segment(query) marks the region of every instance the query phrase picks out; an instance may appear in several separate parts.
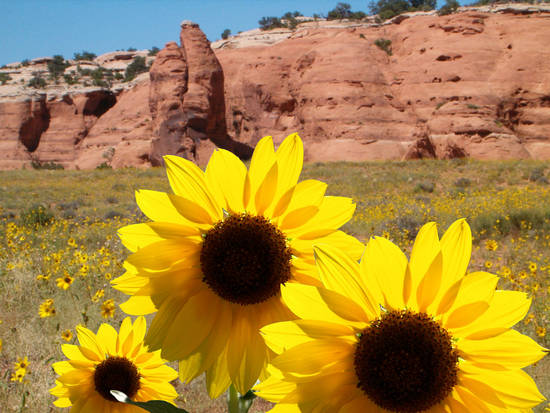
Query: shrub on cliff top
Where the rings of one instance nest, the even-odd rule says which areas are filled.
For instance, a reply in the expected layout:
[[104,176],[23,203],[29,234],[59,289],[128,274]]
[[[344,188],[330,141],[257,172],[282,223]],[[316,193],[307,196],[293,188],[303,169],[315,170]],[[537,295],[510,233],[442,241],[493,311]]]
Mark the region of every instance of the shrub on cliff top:
[[132,62],[127,66],[124,79],[125,82],[133,80],[138,74],[149,71],[149,69],[146,64],[145,58],[141,56],[136,56]]
[[93,60],[96,56],[96,54],[86,51],[82,51],[81,53],[75,52],[73,56],[74,56],[74,60]]
[[350,19],[354,20],[354,19],[358,20],[363,18],[367,15],[361,11],[355,12],[351,11],[351,8],[350,4],[346,3],[339,2],[333,10],[329,11],[327,16],[327,20],[335,20]]

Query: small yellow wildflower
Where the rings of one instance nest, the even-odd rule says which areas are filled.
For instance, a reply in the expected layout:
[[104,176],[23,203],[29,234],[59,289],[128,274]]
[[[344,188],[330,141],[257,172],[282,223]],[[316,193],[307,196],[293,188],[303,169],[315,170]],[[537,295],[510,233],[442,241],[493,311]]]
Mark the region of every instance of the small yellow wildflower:
[[511,269],[510,268],[506,266],[502,266],[500,272],[503,276],[507,278],[510,277],[511,273]]
[[101,307],[101,316],[104,318],[110,318],[114,317],[115,307],[113,298],[108,300],[104,301]]
[[89,266],[86,264],[84,264],[79,270],[80,275],[84,277],[88,275],[89,271]]
[[523,279],[527,278],[528,275],[527,275],[526,271],[520,271],[519,274],[518,274],[521,279]]
[[70,247],[76,247],[77,245],[75,239],[71,237],[71,239],[70,237],[67,243]]
[[16,381],[23,382],[23,380],[27,372],[26,369],[18,369],[13,372],[11,377],[10,380],[15,382]]
[[104,295],[104,289],[101,289],[97,290],[91,300],[93,301],[91,302],[98,302],[100,298],[102,298]]
[[42,318],[51,317],[49,316],[54,316],[56,312],[53,299],[46,299],[41,305],[40,303],[39,312],[39,316]]
[[105,275],[104,275],[107,280],[110,280],[112,278],[112,274],[108,272],[109,273],[105,273]]
[[498,248],[498,244],[496,240],[490,239],[485,241],[485,246],[486,250],[490,251],[494,251]]
[[485,268],[489,269],[492,268],[493,264],[492,261],[487,260],[484,264]]
[[71,330],[66,330],[61,333],[61,338],[66,341],[68,342],[72,340],[73,336],[73,332],[72,334]]
[[536,273],[537,269],[537,264],[533,262],[530,262],[529,267],[530,272],[532,273]]
[[29,365],[28,357],[26,356],[23,358],[18,357],[17,362],[14,363],[14,370],[23,369],[27,369]]
[[545,337],[546,335],[546,328],[541,326],[539,326],[538,328],[537,326],[536,332],[537,336],[541,337]]
[[62,290],[67,290],[73,282],[74,280],[68,273],[64,273],[66,274],[62,277],[56,279],[57,285],[57,287],[64,289]]
[[534,314],[531,313],[529,314],[525,317],[524,321],[523,321],[525,325],[528,325],[534,318]]

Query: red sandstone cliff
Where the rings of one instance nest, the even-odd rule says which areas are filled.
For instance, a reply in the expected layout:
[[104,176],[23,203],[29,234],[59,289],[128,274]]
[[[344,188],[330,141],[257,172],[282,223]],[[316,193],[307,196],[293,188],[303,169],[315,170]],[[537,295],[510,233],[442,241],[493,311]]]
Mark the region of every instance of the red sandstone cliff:
[[[98,90],[52,98],[43,95],[0,101],[0,168],[20,167],[31,160],[60,162],[67,167],[92,168],[106,161],[113,166],[148,165],[163,152],[180,153],[201,163],[207,159],[215,144],[237,150],[253,146],[263,135],[273,135],[278,142],[291,132],[298,131],[306,143],[307,160],[351,160],[470,156],[482,159],[522,158],[550,159],[550,73],[547,68],[550,55],[550,13],[486,13],[467,11],[449,16],[422,15],[381,26],[332,28],[309,26],[287,34],[288,39],[266,46],[211,50],[205,47],[204,35],[194,26],[182,30],[182,47],[168,45],[162,53],[172,50],[179,57],[163,68],[160,54],[150,73],[152,80],[141,81],[133,88],[117,94]],[[168,129],[176,136],[177,145],[159,143],[161,126],[170,116],[171,109],[182,117]],[[378,38],[391,39],[392,56],[373,44]],[[175,103],[166,110],[159,108],[171,98]]]

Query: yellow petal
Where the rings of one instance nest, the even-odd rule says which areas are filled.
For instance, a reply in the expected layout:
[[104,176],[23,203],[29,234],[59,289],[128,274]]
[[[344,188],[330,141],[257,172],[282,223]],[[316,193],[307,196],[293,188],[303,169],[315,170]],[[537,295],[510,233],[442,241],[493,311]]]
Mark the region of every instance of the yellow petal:
[[218,359],[225,348],[227,343],[231,328],[232,315],[231,306],[220,303],[225,306],[219,310],[210,333],[198,347],[195,351],[190,354],[187,358],[180,360],[179,367],[179,373],[180,379],[184,382],[189,382],[208,369]]
[[500,334],[521,320],[526,314],[529,309],[531,302],[526,293],[513,291],[504,291],[496,290],[490,304],[489,309],[479,316],[475,321],[461,329],[455,331],[458,337],[464,337],[470,339],[485,339]]
[[99,340],[102,342],[107,354],[112,355],[116,355],[116,342],[118,334],[116,330],[110,325],[103,322],[98,329],[97,338]]
[[295,373],[303,375],[310,375],[316,373],[345,358],[353,357],[355,337],[351,341],[338,338],[324,338],[302,343],[290,348],[271,361],[275,367],[286,373]]
[[[232,153],[226,150],[220,149],[216,149],[211,157],[206,169],[206,179],[211,188],[215,189],[213,192],[221,195],[228,209],[228,212],[239,213],[245,210],[244,197],[244,190],[247,171],[246,167],[240,159]],[[222,200],[217,200],[220,205]]]
[[152,351],[160,349],[166,334],[176,316],[185,304],[187,300],[183,300],[176,296],[173,296],[166,299],[161,305],[151,323],[145,338],[145,344],[147,344]]
[[[326,288],[337,292],[347,297],[359,305],[362,311],[360,318],[366,320],[376,317],[378,304],[368,292],[365,286],[361,283],[361,279],[359,273],[359,264],[342,251],[329,245],[323,245],[321,244],[314,247],[314,254],[319,271],[321,280]],[[363,310],[368,311],[368,316]]]
[[155,222],[145,223],[129,225],[118,230],[118,235],[124,246],[133,252],[150,244],[168,239],[179,239],[183,237],[194,236],[200,236],[200,231],[195,227],[186,226],[173,223]]
[[[312,260],[313,246],[315,244],[327,244],[338,248],[346,252],[346,254],[356,261],[360,259],[365,249],[365,245],[354,237],[338,230],[336,231],[330,230],[329,234],[325,235],[319,232],[319,236],[317,237],[313,234],[305,234],[298,238],[294,238],[290,240],[289,244],[293,251],[293,255],[303,259]],[[303,238],[304,236],[308,236],[313,235],[312,238]]]
[[173,203],[169,194],[162,192],[147,190],[137,190],[135,194],[136,201],[140,209],[147,217],[153,221],[164,222],[171,222],[186,226],[193,226],[194,224],[183,216],[181,214]]
[[417,288],[416,299],[418,306],[418,310],[421,312],[428,313],[428,307],[432,306],[441,286],[442,270],[442,256],[441,252],[438,252],[430,265],[427,269]]
[[203,206],[213,218],[215,222],[223,218],[221,208],[222,206],[217,203],[215,199],[211,194],[203,171],[196,165],[190,161],[178,156],[166,155],[164,158],[167,173],[170,184],[175,194],[190,200],[199,205]]
[[272,213],[272,217],[276,217],[283,216],[289,212],[311,206],[319,207],[323,200],[327,185],[323,182],[316,180],[310,179],[299,182],[284,193],[276,197],[277,203]]
[[278,182],[278,167],[277,163],[274,163],[259,186],[255,194],[255,210],[258,215],[264,215],[265,211],[270,207],[274,199],[277,190]]
[[[485,301],[478,301],[476,302],[466,304],[453,310],[443,323],[443,326],[452,333],[456,330],[466,326],[472,323],[482,315],[489,307],[489,303]],[[459,335],[453,334],[455,337]]]
[[446,231],[441,240],[441,248],[443,256],[443,275],[441,292],[445,292],[458,280],[466,274],[466,270],[471,256],[472,241],[470,228],[465,219],[461,219],[454,222]]
[[472,340],[462,339],[458,341],[457,347],[461,353],[461,357],[467,360],[478,363],[497,364],[509,369],[515,369],[522,368],[536,362],[546,355],[545,349],[536,343],[533,339],[514,330],[510,330],[497,336],[483,340]]
[[297,183],[302,169],[304,152],[302,140],[300,138],[297,133],[294,133],[285,138],[285,139],[278,148],[276,152],[276,156],[279,167],[279,182],[277,195],[280,196]]
[[132,254],[127,259],[128,263],[138,268],[142,268],[154,271],[168,269],[176,263],[187,258],[192,254],[196,252],[200,247],[196,239],[183,238],[176,240],[167,240],[154,243],[144,247]]
[[247,175],[249,180],[250,190],[250,194],[255,194],[263,181],[266,175],[276,161],[272,138],[271,136],[266,136],[258,142],[254,150],[251,160],[249,170]]
[[144,315],[151,314],[157,311],[157,309],[150,296],[131,296],[127,301],[119,305],[123,312],[127,314],[134,315]]
[[165,333],[165,337],[162,344],[162,358],[169,360],[179,360],[185,358],[198,347],[209,334],[213,326],[219,311],[220,305],[220,299],[207,289],[205,289],[189,299],[171,321],[169,326]]
[[267,361],[267,349],[263,340],[260,335],[258,330],[255,330],[251,324],[250,320],[253,316],[254,309],[244,307],[236,309],[233,314],[233,325],[227,349],[227,364],[229,375],[238,392],[244,394],[253,386],[264,368]]
[[347,325],[365,325],[369,320],[365,318],[364,311],[354,302],[342,295],[324,288],[293,283],[289,283],[281,288],[281,292],[283,300],[290,310],[297,316],[302,319],[321,320]]
[[488,406],[484,403],[482,399],[480,399],[473,394],[466,388],[459,386],[455,386],[454,390],[460,395],[461,401],[468,411],[470,412],[489,413],[493,413],[493,409]]
[[[367,244],[364,256],[361,263],[364,269],[362,272],[368,278],[363,280],[363,283],[368,289],[369,281],[375,280],[384,298],[384,304],[386,308],[401,309],[405,306],[403,293],[406,270],[408,265],[406,257],[399,248],[387,239],[380,237],[374,237]],[[377,293],[373,290],[373,297],[378,298]]]
[[275,352],[279,354],[285,350],[292,347],[318,338],[347,336],[354,337],[355,331],[352,327],[339,324],[316,320],[296,320],[294,321],[287,321],[279,322],[267,325],[261,328],[261,332],[267,345]]
[[356,206],[350,198],[331,196],[325,196],[322,202],[319,206],[319,212],[316,214],[302,226],[296,228],[288,231],[288,234],[292,237],[297,237],[299,236],[320,228],[328,228],[337,229],[350,220],[353,215]]
[[[416,291],[420,283],[436,257],[440,250],[440,244],[436,225],[433,221],[421,227],[416,237],[410,256],[410,277],[411,275],[410,287],[411,291]],[[410,299],[407,303],[409,307],[417,309],[416,296],[409,293],[405,295]]]
[[474,374],[468,373],[466,375],[487,385],[494,389],[498,397],[510,408],[524,409],[533,407],[545,400],[544,396],[539,392],[535,383],[531,377],[522,370],[484,371],[480,370],[479,374]]
[[88,329],[80,325],[76,327],[78,339],[81,346],[81,351],[86,350],[91,351],[94,356],[94,360],[99,361],[104,360],[105,352],[103,348],[99,343],[96,336],[93,332]]
[[206,385],[208,393],[211,399],[215,399],[225,392],[231,383],[231,379],[228,372],[227,363],[227,346],[219,355],[212,365],[209,368],[206,373]]

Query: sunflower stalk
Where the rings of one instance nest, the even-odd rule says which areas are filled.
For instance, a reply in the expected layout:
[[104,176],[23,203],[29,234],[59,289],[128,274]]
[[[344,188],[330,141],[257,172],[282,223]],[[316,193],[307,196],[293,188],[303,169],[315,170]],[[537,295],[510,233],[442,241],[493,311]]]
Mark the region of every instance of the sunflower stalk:
[[228,413],[247,413],[251,407],[252,403],[256,396],[253,392],[249,390],[248,392],[241,396],[236,389],[232,383],[229,388],[227,397],[228,401]]

